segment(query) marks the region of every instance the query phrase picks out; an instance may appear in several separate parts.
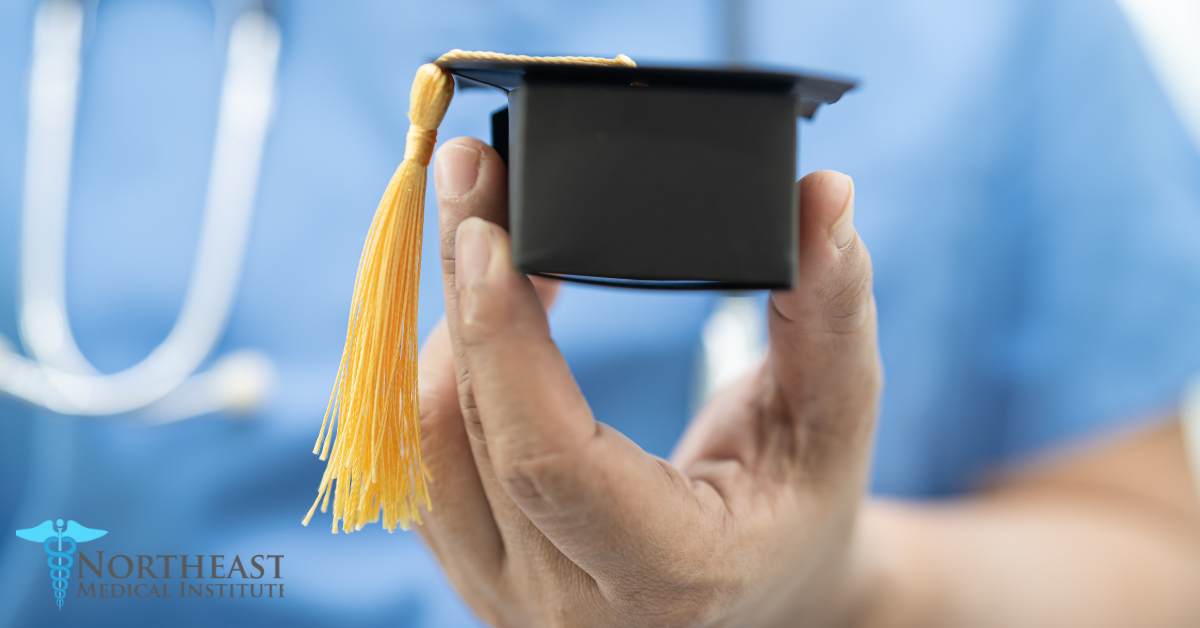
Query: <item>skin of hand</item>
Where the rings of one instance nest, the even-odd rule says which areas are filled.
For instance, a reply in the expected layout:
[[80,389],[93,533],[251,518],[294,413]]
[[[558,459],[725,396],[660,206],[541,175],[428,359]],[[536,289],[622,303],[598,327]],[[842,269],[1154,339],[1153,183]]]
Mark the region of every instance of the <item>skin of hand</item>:
[[507,233],[507,174],[496,152],[479,141],[456,138],[440,148],[435,163],[447,316],[428,340],[420,359],[422,435],[434,507],[418,529],[469,606],[493,626],[773,626],[903,628],[1128,628],[1186,628],[1200,623],[1200,506],[1178,424],[1169,416],[1142,429],[1064,450],[1000,474],[974,494],[934,503],[876,501],[863,496],[880,384],[869,256],[853,227],[853,184],[837,172],[816,172],[801,180],[801,256],[797,288],[770,296],[768,356],[760,367],[722,392],[695,418],[669,462],[648,455],[619,433],[595,421],[550,336],[545,314],[557,291],[556,282],[528,278],[511,268]]
[[773,625],[795,621],[800,611],[807,626],[841,624],[861,581],[854,543],[881,383],[869,254],[853,227],[853,183],[835,171],[811,173],[800,182],[800,262],[795,290],[771,294],[769,313],[769,353],[761,367],[721,394],[695,419],[670,462],[650,455],[620,433],[594,419],[550,333],[545,310],[556,289],[550,282],[536,284],[512,267],[507,226],[507,172],[495,151],[478,141],[460,138],[444,144],[435,159],[447,317],[422,350],[419,375],[423,443],[434,507],[419,530],[468,604],[488,623],[498,626],[613,626]]
[[872,592],[851,625],[872,627],[979,628],[1035,627],[1074,628],[1194,628],[1200,621],[1200,505],[1180,426],[1171,416],[1141,421],[1146,427],[1069,447],[1007,471],[975,494],[934,503],[871,501],[862,509],[859,538],[870,547]]

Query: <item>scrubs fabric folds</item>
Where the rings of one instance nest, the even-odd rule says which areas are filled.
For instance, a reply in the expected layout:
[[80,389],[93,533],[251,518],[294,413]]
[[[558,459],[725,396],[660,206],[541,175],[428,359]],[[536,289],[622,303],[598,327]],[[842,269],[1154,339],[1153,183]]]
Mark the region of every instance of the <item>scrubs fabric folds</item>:
[[[745,0],[745,61],[856,77],[861,87],[801,126],[801,173],[830,167],[855,177],[858,229],[873,254],[886,383],[871,487],[880,495],[934,497],[963,493],[1002,466],[1061,446],[1137,427],[1171,409],[1186,379],[1200,368],[1200,161],[1115,4],[1080,0],[1000,0],[920,2]],[[587,3],[462,0],[427,2],[287,0],[275,3],[283,36],[276,114],[267,144],[246,265],[230,325],[214,355],[245,347],[266,351],[278,369],[278,387],[250,421],[216,414],[156,428],[130,416],[83,420],[0,402],[0,626],[256,625],[477,626],[415,534],[387,535],[375,525],[349,536],[328,534],[323,516],[307,529],[299,525],[325,465],[309,453],[336,372],[358,256],[379,196],[402,156],[410,80],[419,64],[453,48],[536,54],[628,55],[642,63],[721,63],[726,39],[724,2],[606,0]],[[72,181],[66,271],[72,329],[83,351],[100,368],[113,372],[139,361],[166,335],[178,313],[196,249],[229,24],[244,4],[235,0],[102,0],[88,18]],[[552,329],[596,415],[657,455],[667,455],[693,410],[700,334],[717,296],[570,287],[551,316]],[[55,607],[43,550],[11,533],[57,517],[109,532],[81,550],[131,555],[281,554],[285,599],[78,599],[70,591],[63,612]],[[34,1],[0,2],[0,334],[17,343],[18,266],[27,87]],[[475,89],[457,94],[439,135],[489,138],[489,114],[506,102],[500,93]],[[419,327],[427,335],[443,312],[435,211],[427,211]]]

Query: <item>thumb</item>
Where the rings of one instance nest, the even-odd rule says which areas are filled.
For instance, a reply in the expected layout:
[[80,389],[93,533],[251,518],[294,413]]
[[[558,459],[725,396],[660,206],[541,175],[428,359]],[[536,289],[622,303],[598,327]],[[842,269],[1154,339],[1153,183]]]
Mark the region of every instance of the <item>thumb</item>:
[[820,334],[823,339],[830,334],[841,335],[863,330],[871,313],[871,261],[854,227],[854,185],[849,176],[833,171],[817,171],[800,180],[800,251],[797,283],[793,290],[772,293],[772,303],[779,314],[788,320]]
[[877,349],[875,303],[872,291],[872,268],[869,253],[854,227],[854,183],[848,176],[831,170],[810,173],[800,181],[800,252],[796,288],[772,293],[768,325],[770,341],[769,371],[793,415],[788,422],[799,432],[796,442],[805,443],[805,463],[819,465],[823,461],[864,466],[882,378]]

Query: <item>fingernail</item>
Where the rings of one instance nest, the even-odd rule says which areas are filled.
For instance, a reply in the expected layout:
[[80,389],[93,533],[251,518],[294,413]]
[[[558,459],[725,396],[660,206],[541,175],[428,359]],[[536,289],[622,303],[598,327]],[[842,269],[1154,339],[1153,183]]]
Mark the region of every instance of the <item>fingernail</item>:
[[456,254],[456,275],[459,286],[468,287],[486,274],[490,260],[490,238],[489,229],[485,221],[479,218],[472,217],[462,222],[459,227],[457,235]]
[[435,182],[440,196],[454,198],[465,196],[473,190],[477,181],[481,162],[481,154],[472,148],[458,144],[446,144],[437,153],[435,167]]
[[841,214],[829,230],[836,246],[840,249],[848,245],[855,234],[855,229],[853,221],[854,207],[854,183],[850,176],[839,174],[842,179],[840,185],[845,187],[845,198]]

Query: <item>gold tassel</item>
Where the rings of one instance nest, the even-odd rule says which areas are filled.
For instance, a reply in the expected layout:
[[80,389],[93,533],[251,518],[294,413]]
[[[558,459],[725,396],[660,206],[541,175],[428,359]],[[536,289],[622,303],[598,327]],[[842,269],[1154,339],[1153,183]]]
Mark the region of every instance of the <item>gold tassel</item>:
[[[337,533],[339,519],[347,534],[381,518],[387,531],[421,522],[419,506],[431,507],[426,484],[428,474],[421,460],[417,381],[417,307],[427,170],[435,145],[437,130],[453,96],[454,83],[450,73],[433,63],[420,67],[412,86],[405,156],[388,185],[371,224],[358,267],[345,345],[334,388],[313,453],[328,461],[314,503],[302,521],[307,526],[319,504],[325,513],[333,496],[333,533]],[[623,55],[613,59],[585,57],[534,57],[454,50],[439,58],[439,62],[471,60],[634,66],[633,61]]]

